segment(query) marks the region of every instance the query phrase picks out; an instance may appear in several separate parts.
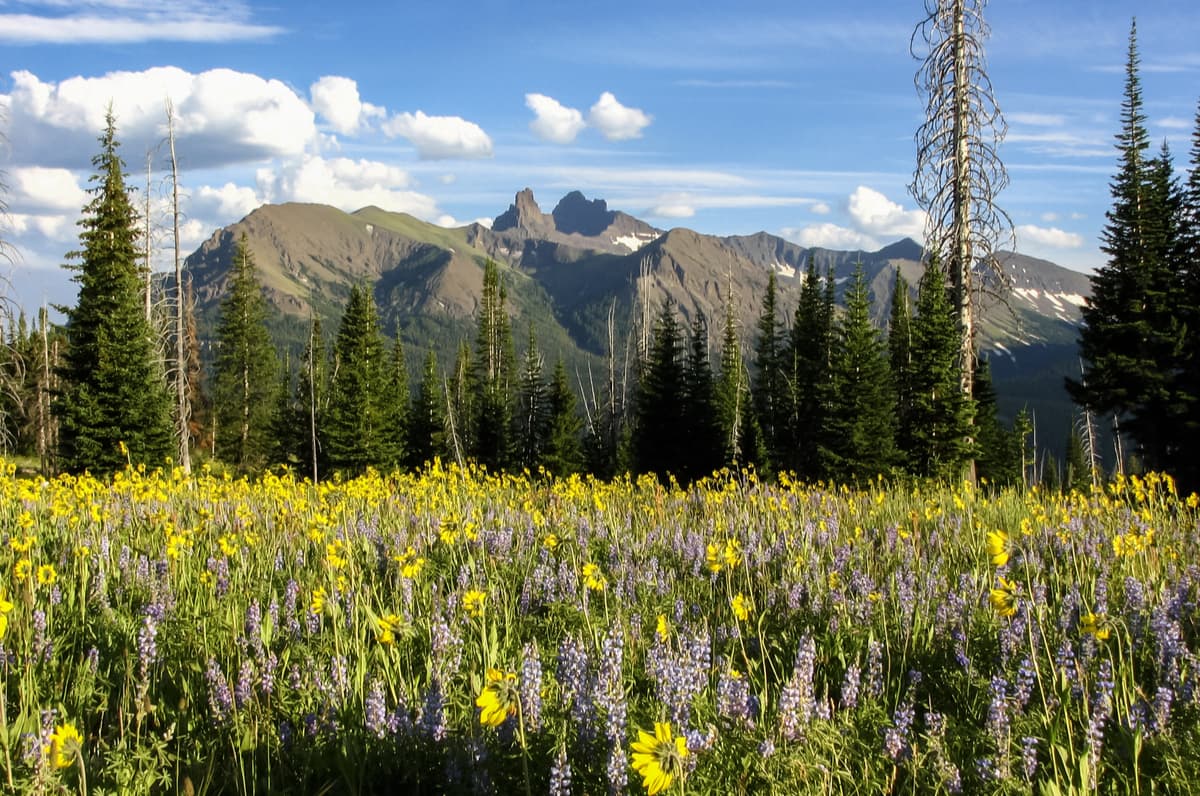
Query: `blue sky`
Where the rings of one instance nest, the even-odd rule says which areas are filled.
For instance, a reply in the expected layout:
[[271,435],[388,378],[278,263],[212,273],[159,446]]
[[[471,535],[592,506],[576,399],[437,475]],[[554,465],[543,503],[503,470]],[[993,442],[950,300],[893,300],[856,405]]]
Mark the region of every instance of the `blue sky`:
[[[450,226],[495,217],[528,185],[546,211],[574,188],[665,228],[685,226],[717,235],[769,231],[806,245],[874,249],[922,229],[922,216],[908,192],[915,157],[914,134],[924,111],[913,81],[918,64],[909,51],[910,34],[924,13],[921,0],[852,0],[842,3],[644,0],[640,3],[505,2],[347,3],[166,0],[0,0],[0,44],[6,56],[0,86],[8,143],[0,157],[10,210],[1,235],[17,248],[10,289],[25,305],[73,300],[73,289],[59,265],[77,242],[77,226],[106,105],[112,101],[131,182],[143,188],[148,154],[156,171],[151,189],[161,263],[168,249],[162,203],[164,104],[169,97],[176,108],[186,251],[264,202],[319,201],[352,210],[372,203]],[[1154,147],[1167,139],[1184,169],[1200,93],[1200,9],[1190,0],[1004,0],[987,5],[989,70],[1010,131],[1000,151],[1012,182],[999,201],[1015,223],[1018,250],[1085,271],[1103,263],[1097,241],[1109,202],[1130,20],[1137,15],[1144,95]]]

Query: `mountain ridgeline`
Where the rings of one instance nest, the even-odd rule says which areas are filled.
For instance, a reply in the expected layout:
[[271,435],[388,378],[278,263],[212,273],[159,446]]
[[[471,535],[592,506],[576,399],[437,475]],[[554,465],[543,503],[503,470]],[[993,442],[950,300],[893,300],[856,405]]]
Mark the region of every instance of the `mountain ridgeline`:
[[[473,339],[485,263],[490,259],[498,264],[518,341],[531,322],[540,348],[551,362],[561,357],[577,382],[614,347],[619,358],[631,350],[628,332],[653,319],[664,298],[671,301],[686,325],[702,312],[709,320],[714,351],[718,326],[728,302],[735,310],[747,359],[754,346],[754,327],[771,272],[775,273],[783,316],[790,319],[810,259],[821,274],[833,273],[840,302],[856,263],[862,263],[869,288],[872,320],[885,327],[897,270],[915,287],[922,271],[920,245],[908,238],[874,252],[806,248],[767,233],[721,237],[679,228],[664,231],[575,191],[564,196],[549,214],[543,212],[528,188],[489,227],[478,223],[450,229],[371,206],[349,214],[329,206],[309,204],[266,205],[216,233],[185,261],[194,287],[201,339],[210,339],[228,285],[236,243],[244,234],[273,314],[270,324],[277,345],[295,355],[303,346],[312,316],[321,318],[326,329],[335,328],[354,284],[372,288],[384,331],[409,346],[415,363],[430,349],[447,368],[461,341]],[[1014,290],[1001,299],[984,300],[979,347],[991,360],[1001,416],[1010,419],[1024,406],[1032,410],[1044,443],[1055,449],[1065,440],[1074,410],[1062,387],[1063,375],[1077,374],[1076,351],[1080,306],[1090,289],[1088,276],[1017,253],[1002,256]]]

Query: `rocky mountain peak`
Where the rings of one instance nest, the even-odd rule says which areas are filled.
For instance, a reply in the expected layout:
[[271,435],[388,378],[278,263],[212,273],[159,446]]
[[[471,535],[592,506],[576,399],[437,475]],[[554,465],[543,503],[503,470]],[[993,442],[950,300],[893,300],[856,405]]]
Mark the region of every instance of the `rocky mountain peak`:
[[497,232],[512,229],[518,229],[528,231],[540,231],[552,226],[549,219],[541,210],[531,189],[527,187],[516,194],[514,201],[507,210],[495,219],[492,226],[492,230]]
[[562,198],[552,212],[556,229],[563,234],[578,234],[589,237],[599,236],[612,224],[616,214],[608,210],[606,201],[602,199],[587,200],[581,191],[576,190],[569,193]]

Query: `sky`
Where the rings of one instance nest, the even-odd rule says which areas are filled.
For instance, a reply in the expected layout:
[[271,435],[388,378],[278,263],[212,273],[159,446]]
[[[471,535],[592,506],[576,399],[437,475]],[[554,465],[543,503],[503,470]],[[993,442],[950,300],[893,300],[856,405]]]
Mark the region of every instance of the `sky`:
[[[766,231],[807,246],[873,250],[906,236],[920,239],[924,216],[909,192],[924,104],[913,81],[920,63],[909,47],[914,28],[924,15],[924,0],[848,0],[842,3],[680,0],[592,3],[484,0],[399,3],[217,0],[0,0],[0,110],[6,142],[0,144],[8,216],[0,224],[0,239],[11,244],[5,292],[25,306],[73,302],[75,289],[61,263],[78,245],[78,227],[107,106],[112,106],[130,183],[151,196],[157,267],[169,264],[165,134],[168,99],[175,110],[185,253],[264,203],[320,202],[351,211],[371,204],[451,227],[496,217],[528,186],[546,213],[572,189],[666,229],[682,226],[721,236]],[[1156,150],[1166,140],[1184,172],[1200,99],[1200,4],[1187,0],[1003,0],[985,5],[987,69],[1008,128],[999,152],[1011,182],[997,200],[1013,221],[1017,251],[1088,272],[1103,264],[1100,236],[1111,197],[1129,31],[1135,14],[1148,128]]]

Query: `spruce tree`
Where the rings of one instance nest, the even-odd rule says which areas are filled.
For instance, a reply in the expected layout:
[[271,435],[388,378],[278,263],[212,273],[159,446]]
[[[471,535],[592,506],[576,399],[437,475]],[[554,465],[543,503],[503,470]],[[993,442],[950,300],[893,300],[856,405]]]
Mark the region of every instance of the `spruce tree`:
[[974,379],[975,403],[976,473],[980,480],[998,487],[1019,485],[1021,480],[1019,456],[1012,432],[1004,427],[998,416],[997,398],[990,371],[990,360],[982,357],[977,363]]
[[1200,105],[1198,105],[1191,145],[1187,178],[1182,188],[1179,206],[1179,232],[1176,255],[1178,265],[1177,310],[1182,329],[1178,365],[1172,391],[1178,406],[1178,415],[1173,431],[1176,436],[1179,451],[1184,452],[1172,463],[1182,492],[1200,491],[1200,457],[1194,453],[1200,449]]
[[473,389],[477,401],[475,414],[470,418],[473,440],[472,455],[480,463],[495,471],[505,468],[510,462],[513,444],[511,434],[516,368],[509,320],[505,308],[506,293],[500,279],[498,265],[489,259],[485,265],[474,358],[471,371]]
[[812,481],[824,478],[828,473],[830,455],[829,446],[830,361],[833,315],[832,273],[823,286],[814,263],[810,259],[795,312],[786,359],[789,365],[790,405],[788,432],[790,456],[784,461],[803,478]]
[[395,468],[404,465],[407,459],[407,453],[412,397],[410,389],[408,369],[402,342],[398,335],[392,346],[384,399],[385,428],[384,463],[389,467]]
[[785,363],[786,338],[779,312],[776,276],[771,271],[757,324],[757,336],[755,344],[755,371],[751,391],[760,444],[765,454],[765,461],[758,462],[763,469],[769,472],[781,468],[780,461],[786,458],[788,443],[786,431],[789,405]]
[[325,432],[330,466],[337,470],[357,474],[369,467],[380,467],[386,463],[388,440],[387,389],[389,380],[384,339],[380,328],[376,306],[370,290],[354,284],[336,337],[333,352],[333,368]]
[[863,268],[860,262],[856,267],[850,289],[846,296],[846,311],[836,329],[831,381],[833,397],[828,423],[829,475],[843,482],[865,482],[879,475],[888,475],[895,462],[893,402],[885,344],[870,319],[870,300]]
[[445,446],[445,397],[434,352],[430,350],[426,356],[418,389],[409,417],[407,463],[412,468],[417,469],[443,455]]
[[680,453],[679,476],[688,482],[710,475],[722,465],[724,452],[718,415],[714,378],[709,360],[707,321],[702,312],[697,311],[690,328],[684,375],[684,391],[680,408],[684,431],[676,446]]
[[126,188],[122,161],[118,155],[115,118],[109,108],[99,154],[94,159],[92,198],[85,208],[80,237],[81,251],[71,256],[79,262],[69,266],[80,289],[75,307],[67,309],[68,347],[58,374],[63,382],[53,408],[60,422],[59,461],[61,468],[73,472],[89,470],[97,474],[113,472],[129,462],[162,465],[175,450],[171,413],[172,401],[157,353],[154,334],[145,317],[138,266],[139,257],[137,215]]
[[1170,299],[1173,279],[1172,266],[1163,255],[1172,249],[1170,215],[1171,194],[1169,156],[1155,161],[1146,157],[1149,141],[1138,70],[1139,61],[1134,24],[1130,32],[1121,128],[1116,140],[1121,164],[1112,184],[1113,205],[1107,214],[1102,247],[1109,261],[1092,275],[1092,291],[1081,311],[1083,322],[1078,343],[1085,370],[1079,382],[1068,378],[1066,386],[1076,402],[1096,412],[1112,414],[1120,418],[1122,428],[1139,443],[1141,455],[1152,467],[1162,467],[1169,457],[1162,432],[1170,423],[1163,413],[1169,401],[1169,385],[1174,370]]
[[717,410],[724,464],[735,467],[755,462],[754,451],[748,450],[747,445],[753,438],[751,427],[751,400],[749,376],[743,359],[734,310],[732,292],[730,292],[725,306],[719,376],[716,388]]
[[556,363],[547,393],[549,410],[547,439],[542,461],[546,471],[557,477],[564,477],[581,471],[585,463],[581,443],[582,420],[579,415],[575,396],[570,386],[564,364],[561,358]]
[[970,426],[972,408],[960,389],[958,324],[955,310],[948,297],[944,276],[935,263],[929,263],[919,285],[917,311],[913,326],[911,357],[913,396],[910,450],[905,451],[908,468],[915,475],[940,479],[957,479],[973,455],[967,440],[967,430]]
[[276,465],[285,465],[291,469],[303,461],[304,444],[308,437],[304,413],[298,402],[297,396],[293,386],[293,375],[290,356],[285,356],[284,364],[280,367],[274,408],[271,418],[271,430],[270,437],[273,444],[270,455],[270,463]]
[[277,402],[278,362],[266,325],[268,315],[267,304],[257,277],[256,267],[244,231],[234,253],[229,289],[220,307],[220,318],[216,332],[217,350],[214,366],[214,401],[217,418],[215,448],[218,458],[232,465],[241,473],[256,471],[266,465],[272,451],[271,421]]
[[546,385],[543,379],[543,358],[539,350],[531,320],[528,331],[528,339],[517,387],[516,411],[514,415],[516,459],[515,465],[533,472],[542,461],[548,436],[549,408]]
[[903,459],[914,449],[913,408],[912,323],[911,299],[909,285],[898,269],[895,278],[890,310],[887,339],[891,381],[893,389],[896,424],[896,446]]
[[669,473],[679,474],[681,462],[679,452],[680,444],[686,429],[680,409],[680,400],[686,393],[682,333],[670,299],[664,301],[655,322],[647,361],[643,367],[637,395],[636,422],[631,442],[634,469],[639,473],[654,473],[664,479]]

